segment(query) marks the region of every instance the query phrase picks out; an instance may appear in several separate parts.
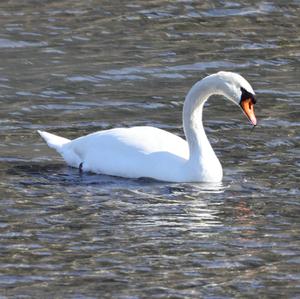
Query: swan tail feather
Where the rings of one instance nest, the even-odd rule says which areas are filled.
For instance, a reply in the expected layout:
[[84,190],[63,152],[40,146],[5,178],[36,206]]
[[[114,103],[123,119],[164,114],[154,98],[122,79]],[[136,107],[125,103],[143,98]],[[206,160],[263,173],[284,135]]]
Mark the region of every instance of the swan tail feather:
[[38,132],[43,139],[45,140],[49,147],[55,149],[63,158],[67,163],[69,165],[73,167],[79,167],[82,172],[82,166],[79,164],[83,162],[82,161],[80,157],[75,153],[73,149],[66,145],[71,144],[71,140],[43,131],[39,131],[38,129]]
[[38,132],[42,138],[43,138],[50,148],[52,148],[60,152],[62,146],[70,142],[70,140],[53,134],[43,131],[38,130]]

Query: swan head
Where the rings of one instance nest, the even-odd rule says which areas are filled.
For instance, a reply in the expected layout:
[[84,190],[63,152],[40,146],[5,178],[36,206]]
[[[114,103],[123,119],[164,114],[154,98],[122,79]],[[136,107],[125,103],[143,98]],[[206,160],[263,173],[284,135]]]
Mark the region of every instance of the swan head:
[[220,90],[222,90],[222,94],[230,100],[236,104],[240,106],[244,113],[252,124],[255,126],[257,125],[257,122],[254,111],[254,104],[256,103],[255,94],[253,89],[247,80],[237,73],[221,71],[216,74],[220,83]]

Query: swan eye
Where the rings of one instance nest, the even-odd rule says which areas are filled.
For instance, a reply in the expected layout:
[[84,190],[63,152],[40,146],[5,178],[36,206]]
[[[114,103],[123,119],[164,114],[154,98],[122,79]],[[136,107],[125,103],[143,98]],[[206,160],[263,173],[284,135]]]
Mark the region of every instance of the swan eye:
[[256,102],[254,95],[250,93],[243,88],[241,88],[242,94],[240,102],[240,105],[243,111],[251,123],[255,126],[256,126],[257,122],[254,112],[254,105]]
[[253,94],[249,92],[245,89],[242,87],[241,88],[242,95],[241,96],[240,104],[244,101],[250,99],[251,99],[252,104],[256,104],[256,100]]

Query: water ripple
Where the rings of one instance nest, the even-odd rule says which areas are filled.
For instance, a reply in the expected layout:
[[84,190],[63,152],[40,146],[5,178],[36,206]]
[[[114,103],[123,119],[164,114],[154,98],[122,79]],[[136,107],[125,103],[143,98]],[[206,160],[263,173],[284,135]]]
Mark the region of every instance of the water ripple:
[[[299,293],[299,139],[299,16],[300,8],[299,1],[142,1],[135,2],[93,1],[64,1],[27,1],[11,0],[1,2],[0,129],[0,192],[0,250],[0,297],[57,298],[240,298],[299,298]],[[195,81],[219,70],[238,71],[252,83],[257,95],[256,111],[259,124],[253,131],[237,107],[219,97],[211,99],[205,107],[204,122],[210,140],[223,166],[224,176],[222,184],[164,183],[146,179],[133,180],[94,174],[80,174],[77,169],[67,167],[55,151],[47,148],[37,133],[37,129],[48,130],[71,139],[98,130],[119,126],[152,125],[183,136],[181,117],[184,96]]]
[[1,38],[0,41],[0,48],[19,48],[36,47],[40,47],[47,46],[48,44],[48,43],[43,41],[39,42],[18,41],[14,41],[6,39]]

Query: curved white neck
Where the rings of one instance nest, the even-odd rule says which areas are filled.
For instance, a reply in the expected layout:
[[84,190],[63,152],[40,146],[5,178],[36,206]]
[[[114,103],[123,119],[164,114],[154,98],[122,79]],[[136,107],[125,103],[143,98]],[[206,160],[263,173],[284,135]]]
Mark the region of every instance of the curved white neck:
[[191,89],[187,95],[184,103],[183,112],[183,125],[185,134],[189,147],[190,156],[189,161],[194,164],[198,164],[203,168],[205,164],[214,162],[219,165],[219,162],[215,154],[205,133],[202,120],[203,107],[206,100],[213,94],[224,94],[224,87],[221,81],[216,75],[211,75],[196,83]]

